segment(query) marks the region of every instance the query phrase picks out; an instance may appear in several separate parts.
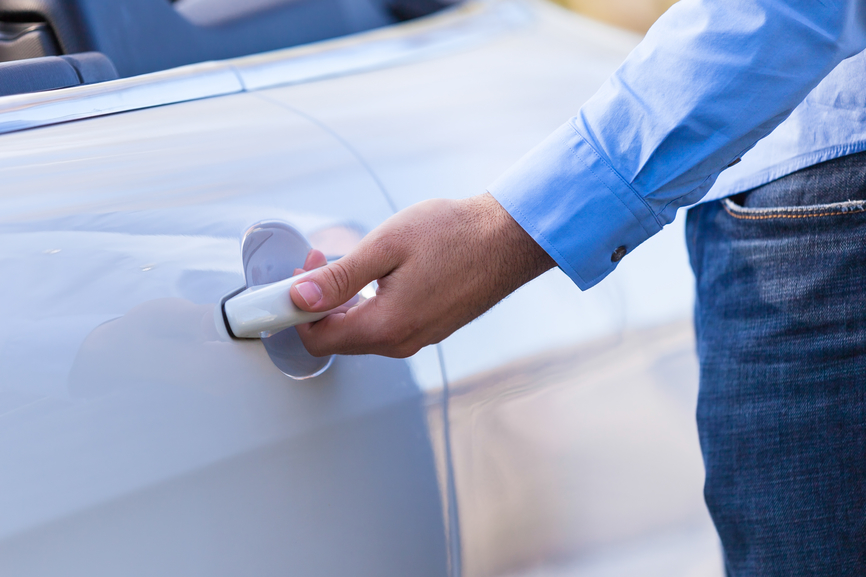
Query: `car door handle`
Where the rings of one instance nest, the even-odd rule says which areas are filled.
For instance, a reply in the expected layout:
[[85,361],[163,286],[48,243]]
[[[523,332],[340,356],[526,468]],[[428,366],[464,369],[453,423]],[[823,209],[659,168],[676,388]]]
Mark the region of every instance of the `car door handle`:
[[[315,313],[301,310],[292,302],[289,292],[294,283],[314,272],[309,271],[274,283],[250,287],[223,302],[223,313],[230,334],[237,338],[263,338],[299,324],[317,321],[331,314],[334,309]],[[375,295],[375,288],[372,282],[346,304],[354,305]]]

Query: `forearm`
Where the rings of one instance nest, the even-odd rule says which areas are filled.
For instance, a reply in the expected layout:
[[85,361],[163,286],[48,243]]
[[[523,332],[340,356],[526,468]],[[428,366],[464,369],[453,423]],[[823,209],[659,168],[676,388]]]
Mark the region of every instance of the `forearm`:
[[678,208],[698,201],[705,195],[721,171],[779,124],[823,77],[843,59],[866,47],[862,2],[851,0],[828,5],[805,1],[784,3],[777,0],[682,0],[659,21],[616,73],[573,118],[490,187],[491,192],[582,289],[591,286],[615,269],[617,249],[631,250],[672,220]]

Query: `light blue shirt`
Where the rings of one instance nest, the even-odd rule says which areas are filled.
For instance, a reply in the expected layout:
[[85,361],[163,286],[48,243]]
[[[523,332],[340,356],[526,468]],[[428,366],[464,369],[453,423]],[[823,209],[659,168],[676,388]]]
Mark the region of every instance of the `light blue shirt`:
[[614,254],[620,246],[629,252],[673,220],[678,208],[741,192],[819,162],[866,149],[866,52],[866,0],[681,0],[652,27],[645,38],[597,93],[572,118],[504,174],[488,190],[582,290],[599,282],[616,267]]

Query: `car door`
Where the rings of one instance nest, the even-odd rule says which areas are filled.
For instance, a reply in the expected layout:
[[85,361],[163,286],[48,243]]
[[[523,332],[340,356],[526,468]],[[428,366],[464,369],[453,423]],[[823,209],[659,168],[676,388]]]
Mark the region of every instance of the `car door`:
[[304,380],[291,379],[278,369],[259,340],[234,341],[220,330],[219,299],[245,284],[242,248],[244,233],[255,223],[275,220],[290,225],[334,258],[393,212],[386,196],[359,161],[325,130],[301,116],[251,94],[242,93],[0,135],[0,271],[4,280],[0,316],[0,575],[28,575],[446,575],[448,565],[441,421],[430,426],[431,403],[442,383],[435,351],[426,351],[410,362],[366,356],[336,359],[323,374]]

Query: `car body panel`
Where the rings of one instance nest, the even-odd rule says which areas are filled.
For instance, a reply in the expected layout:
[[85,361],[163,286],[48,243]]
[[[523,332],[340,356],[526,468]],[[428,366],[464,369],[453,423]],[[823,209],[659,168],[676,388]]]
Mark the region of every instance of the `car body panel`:
[[[12,575],[189,575],[284,574],[285,567],[303,568],[304,575],[365,574],[445,574],[447,551],[438,475],[427,427],[426,400],[407,362],[371,357],[340,358],[324,375],[302,382],[290,380],[273,366],[259,341],[232,341],[218,333],[213,303],[244,283],[239,240],[250,223],[281,218],[327,245],[329,231],[369,229],[392,213],[387,201],[365,168],[329,134],[308,120],[246,93],[88,120],[6,135],[0,148],[2,271],[8,282],[3,290],[2,401],[0,419],[0,573]],[[339,251],[358,239],[339,235],[331,249]]]

